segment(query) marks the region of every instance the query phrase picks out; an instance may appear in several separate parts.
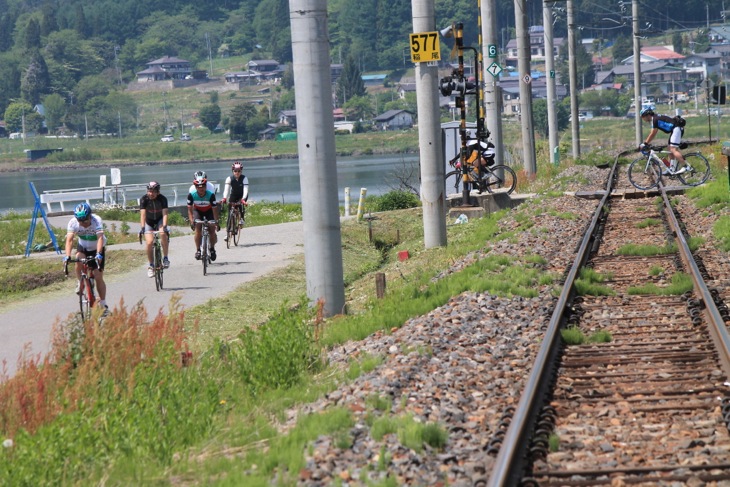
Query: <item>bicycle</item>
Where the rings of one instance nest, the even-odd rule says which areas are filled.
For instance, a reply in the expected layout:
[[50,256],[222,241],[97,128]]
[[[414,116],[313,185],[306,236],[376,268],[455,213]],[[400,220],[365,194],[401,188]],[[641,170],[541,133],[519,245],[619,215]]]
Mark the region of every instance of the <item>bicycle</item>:
[[[153,265],[156,289],[158,291],[163,290],[163,277],[164,269],[162,252],[162,248],[159,236],[160,230],[153,231]],[[142,245],[143,233],[139,233],[139,241]]]
[[245,203],[241,201],[236,203],[229,203],[228,207],[229,207],[226,229],[227,234],[226,241],[227,248],[230,248],[230,243],[232,239],[234,244],[236,247],[239,241],[242,228],[245,222],[244,215],[245,217]]
[[195,219],[194,222],[196,224],[201,224],[202,229],[201,252],[201,260],[203,264],[203,276],[207,275],[207,267],[212,261],[210,260],[209,243],[210,236],[209,235],[209,224],[217,224],[217,220]]
[[710,175],[710,166],[706,158],[699,152],[684,154],[685,166],[675,171],[666,165],[659,154],[669,154],[669,151],[662,151],[663,147],[649,146],[642,152],[643,156],[630,163],[628,170],[628,178],[632,185],[638,189],[647,190],[657,187],[662,180],[662,176],[666,176],[670,179],[679,179],[685,186],[697,186],[706,182]]
[[78,294],[80,310],[80,315],[83,322],[91,316],[91,310],[96,302],[95,289],[95,278],[94,280],[92,269],[88,264],[96,259],[91,255],[81,259],[71,258],[64,262],[64,274],[68,277],[68,267],[69,263],[82,262],[82,268],[80,286]]
[[[515,190],[517,182],[516,173],[509,166],[501,165],[482,166],[481,164],[467,162],[469,168],[467,174],[467,180],[465,184],[469,185],[468,190],[476,189],[480,193],[485,190],[489,193],[492,194],[499,190],[506,190],[506,194],[510,194]],[[460,154],[449,161],[450,166],[454,167],[455,171],[450,171],[446,174],[445,178],[446,184],[453,183],[454,193],[461,193],[461,189],[463,181],[463,172],[461,167]],[[477,159],[478,160],[482,158],[481,154]],[[489,160],[486,156],[484,159]]]

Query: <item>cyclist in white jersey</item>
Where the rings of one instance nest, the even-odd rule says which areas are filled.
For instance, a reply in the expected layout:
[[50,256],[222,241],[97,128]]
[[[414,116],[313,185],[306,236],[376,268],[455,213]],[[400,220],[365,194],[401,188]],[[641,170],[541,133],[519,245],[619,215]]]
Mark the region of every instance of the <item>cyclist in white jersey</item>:
[[[71,258],[75,236],[78,236],[78,243],[76,249],[76,259],[82,259],[88,256],[95,256],[95,261],[88,263],[96,283],[99,296],[99,305],[107,310],[106,299],[106,286],[103,276],[106,239],[104,233],[102,220],[99,216],[92,214],[91,207],[86,203],[81,203],[74,209],[74,217],[68,222],[64,261]],[[77,262],[75,267],[78,280],[75,292],[79,294],[81,283],[82,263]]]

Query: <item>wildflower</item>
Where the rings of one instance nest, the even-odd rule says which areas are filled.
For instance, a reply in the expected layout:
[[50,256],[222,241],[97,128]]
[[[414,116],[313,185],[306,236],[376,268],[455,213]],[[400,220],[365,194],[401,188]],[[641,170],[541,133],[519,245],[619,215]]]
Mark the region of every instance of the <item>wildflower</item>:
[[5,439],[2,444],[3,447],[5,448],[9,448],[13,447],[14,443],[12,439]]
[[219,404],[221,405],[225,405],[227,401],[224,399],[222,400],[221,400]]

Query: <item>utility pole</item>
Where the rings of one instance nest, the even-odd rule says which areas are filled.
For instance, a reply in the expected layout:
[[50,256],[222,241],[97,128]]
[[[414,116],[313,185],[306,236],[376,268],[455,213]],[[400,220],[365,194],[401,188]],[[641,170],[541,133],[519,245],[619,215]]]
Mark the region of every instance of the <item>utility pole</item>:
[[580,156],[580,137],[579,114],[578,86],[577,77],[576,47],[574,11],[573,8],[573,0],[567,0],[566,7],[567,12],[568,34],[569,62],[570,94],[571,115],[572,119],[571,125],[572,131],[572,149],[573,157],[576,161]]
[[484,99],[487,127],[491,133],[491,138],[495,147],[495,165],[504,164],[504,152],[501,110],[502,106],[501,87],[499,85],[499,73],[493,75],[491,70],[487,73],[487,69],[492,62],[501,62],[496,52],[497,41],[496,0],[487,0],[486,8],[481,8],[482,28],[485,45],[481,46],[483,54],[485,69],[483,73],[484,87]]
[[556,102],[557,104],[555,78],[553,24],[551,3],[547,2],[543,2],[543,14],[545,62],[547,98],[548,132],[550,155],[551,162],[556,165],[559,164],[559,140]]
[[307,294],[311,305],[321,303],[325,317],[345,312],[345,302],[336,160],[330,67],[329,37],[327,26],[327,0],[289,0],[296,107],[301,121],[298,125],[297,144],[298,148],[304,231],[304,251]]
[[[421,195],[423,207],[424,242],[426,248],[445,246],[447,242],[445,214],[445,166],[443,160],[443,155],[438,98],[438,67],[423,60],[415,64],[415,73],[418,119],[418,133],[420,152]],[[435,19],[434,0],[412,0],[413,34],[435,31]]]
[[634,68],[635,114],[635,127],[636,143],[637,147],[643,142],[642,127],[642,120],[640,116],[640,112],[642,108],[641,83],[641,63],[639,26],[638,9],[638,0],[632,0],[632,19],[633,41]]
[[520,98],[520,115],[522,132],[523,154],[523,167],[529,177],[533,177],[537,173],[533,125],[531,84],[530,47],[527,17],[526,0],[514,0],[516,32],[518,55],[518,71],[520,78],[519,88]]
[[120,87],[123,83],[121,73],[119,66],[117,54],[120,48],[117,44],[114,48],[115,60],[116,68],[119,79]]

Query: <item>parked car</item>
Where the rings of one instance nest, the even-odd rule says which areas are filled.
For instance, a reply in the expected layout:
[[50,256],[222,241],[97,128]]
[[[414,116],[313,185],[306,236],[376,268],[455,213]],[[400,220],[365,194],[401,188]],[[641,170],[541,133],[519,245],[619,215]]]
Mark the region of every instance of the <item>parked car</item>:
[[161,139],[162,142],[171,142],[175,140],[174,137],[174,136],[167,134],[168,135],[164,135]]
[[191,139],[190,135],[186,133],[183,133],[180,138],[181,141],[190,141]]

